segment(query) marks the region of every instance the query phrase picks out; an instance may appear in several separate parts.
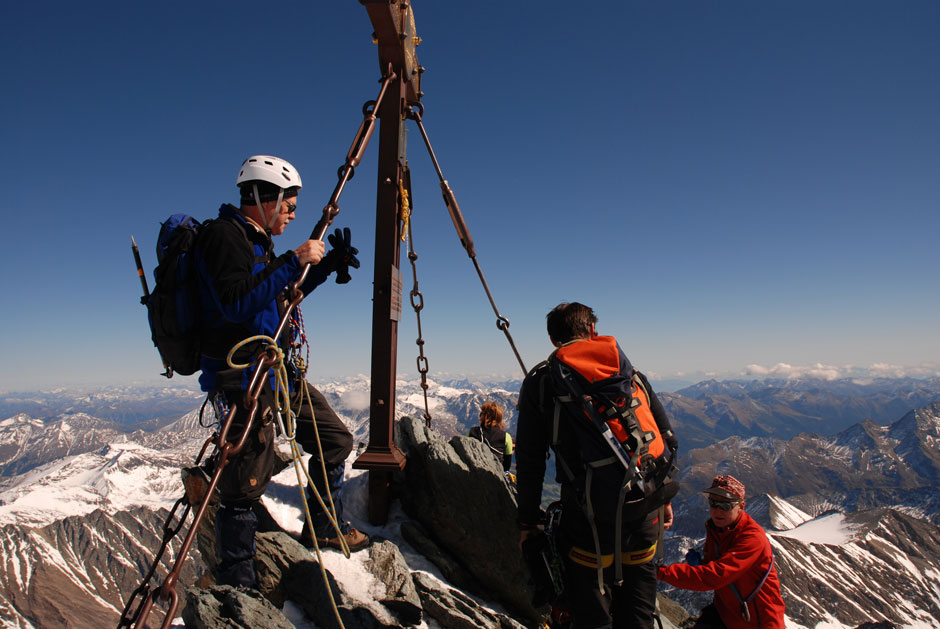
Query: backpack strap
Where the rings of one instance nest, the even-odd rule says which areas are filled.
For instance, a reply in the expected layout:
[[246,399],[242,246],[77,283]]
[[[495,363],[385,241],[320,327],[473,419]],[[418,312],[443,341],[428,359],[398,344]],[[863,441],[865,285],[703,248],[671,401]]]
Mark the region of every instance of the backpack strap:
[[[273,258],[273,244],[269,238],[269,245],[263,255],[255,255],[253,259],[253,266],[257,264],[268,264]],[[239,220],[235,219],[235,220],[230,221],[237,226],[240,232],[244,237],[246,242],[251,248],[253,253],[255,244],[249,236],[248,229],[246,224]]]
[[560,431],[560,421],[563,405],[569,401],[574,401],[568,396],[556,396],[554,406],[551,439],[551,446],[556,456],[556,462],[560,467],[569,481],[576,478],[574,473],[563,456],[561,456],[559,447],[560,441],[559,437]]
[[[645,442],[640,442],[632,455],[625,451],[606,423],[612,412],[623,417],[614,401],[602,400],[606,409],[604,417],[597,409],[591,396],[587,395],[575,371],[556,357],[550,360],[550,368],[557,381],[563,382],[569,392],[565,395],[556,395],[552,437],[552,446],[556,453],[556,461],[570,478],[576,478],[556,447],[560,426],[561,408],[566,405],[572,405],[593,421],[601,435],[611,448],[611,455],[599,460],[584,462],[585,472],[585,497],[584,510],[591,529],[597,556],[601,556],[601,548],[591,496],[591,483],[595,469],[619,463],[624,467],[624,474],[618,498],[618,505],[622,506],[629,491],[636,485],[645,492],[639,472],[639,461],[642,453],[646,452]],[[615,556],[622,556],[622,508],[617,508],[614,534]],[[597,578],[599,592],[605,593],[602,563],[598,562]],[[616,562],[615,579],[618,585],[623,581],[622,562]],[[630,424],[632,432],[636,432],[640,427],[634,415]]]
[[481,426],[480,434],[481,442],[489,448],[491,452],[501,457],[505,454],[505,452],[494,446],[490,441],[485,432]]
[[[674,434],[672,430],[668,429],[663,431],[657,420],[657,426],[664,444],[669,450],[670,454],[665,465],[661,465],[661,468],[655,476],[650,480],[653,487],[658,487],[664,482],[666,478],[678,472],[678,468],[674,465],[677,457],[677,448],[670,445],[670,439]],[[632,377],[634,383],[644,394],[647,400],[651,400],[649,390],[644,383],[639,371],[634,367]]]
[[[774,567],[775,558],[771,547],[771,561],[766,571],[761,579],[754,589],[746,598],[742,598],[736,586],[732,582],[730,585],[732,591],[738,600],[740,605],[741,616],[748,624],[751,619],[748,604],[752,602],[765,583]],[[720,551],[716,540],[715,547],[716,558],[720,558]]]
[[[585,514],[590,525],[595,548],[595,552],[598,557],[601,557],[601,548],[591,497],[591,483],[593,475],[593,468],[588,467],[586,471],[585,488],[585,504],[584,506]],[[603,569],[602,562],[598,560],[597,571],[597,582],[599,592],[603,595],[607,593],[603,582]],[[616,549],[617,556],[619,556],[620,547]],[[619,539],[619,526],[617,536]]]
[[[612,432],[605,418],[598,412],[591,395],[586,394],[583,385],[577,380],[580,376],[571,368],[559,359],[555,359],[549,363],[555,380],[563,383],[568,391],[568,395],[556,396],[556,402],[573,405],[592,421],[603,439],[609,446],[613,456],[593,463],[594,468],[606,465],[617,459],[631,474],[631,479],[642,483],[639,473],[638,464],[641,456],[645,451],[639,445],[632,455],[626,451],[620,442]],[[616,412],[616,405],[613,401],[605,399],[601,396],[600,400],[607,408],[607,413]],[[633,417],[634,426],[638,427],[638,422]],[[640,488],[645,491],[645,487],[640,483]],[[556,403],[556,414],[560,411]]]

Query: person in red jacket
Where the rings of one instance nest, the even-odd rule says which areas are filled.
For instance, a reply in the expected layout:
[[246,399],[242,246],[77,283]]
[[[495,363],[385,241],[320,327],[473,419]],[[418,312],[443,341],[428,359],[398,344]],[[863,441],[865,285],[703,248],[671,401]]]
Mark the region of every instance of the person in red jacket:
[[704,609],[695,627],[700,629],[725,627],[732,629],[751,627],[783,629],[785,608],[770,543],[762,527],[745,512],[745,486],[732,476],[716,476],[705,493],[709,500],[710,518],[706,523],[707,534],[705,544],[704,562],[698,566],[684,563],[659,566],[658,579],[678,588],[703,591],[715,590],[713,603]]

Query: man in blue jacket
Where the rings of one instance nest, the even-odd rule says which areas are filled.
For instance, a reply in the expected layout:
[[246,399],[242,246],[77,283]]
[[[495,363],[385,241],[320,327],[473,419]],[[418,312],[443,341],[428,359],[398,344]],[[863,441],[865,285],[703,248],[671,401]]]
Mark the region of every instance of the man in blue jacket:
[[[303,183],[291,163],[277,157],[258,155],[246,159],[236,180],[241,196],[240,206],[221,205],[218,218],[208,223],[201,232],[196,247],[203,329],[200,385],[223,408],[234,406],[237,411],[227,439],[238,441],[248,416],[244,398],[254,369],[230,369],[225,359],[234,345],[255,335],[274,336],[287,302],[287,291],[308,263],[312,265],[301,291],[308,294],[336,270],[338,284],[349,280],[348,268],[358,268],[357,249],[351,246],[348,229],[330,236],[331,249],[327,254],[322,240],[307,240],[280,255],[274,255],[272,237],[282,234],[295,216],[297,197]],[[270,376],[262,389],[255,423],[242,451],[228,461],[217,485],[221,504],[216,516],[217,583],[253,587],[257,584],[254,561],[257,520],[251,506],[262,496],[271,478],[275,461],[274,403]],[[291,405],[297,417],[296,439],[311,456],[309,474],[324,501],[329,488],[333,498],[341,533],[351,551],[366,548],[370,539],[342,519],[341,491],[346,460],[352,448],[352,435],[318,390],[307,384],[310,402],[302,397],[303,383],[294,365],[287,365],[291,381]],[[312,496],[310,503],[314,532],[305,525],[301,541],[310,548],[315,535],[319,545],[342,546],[330,519]],[[237,353],[236,363],[249,363],[259,347],[251,343]],[[293,337],[303,332],[295,324],[278,339],[285,351]],[[317,435],[323,453],[320,461]]]

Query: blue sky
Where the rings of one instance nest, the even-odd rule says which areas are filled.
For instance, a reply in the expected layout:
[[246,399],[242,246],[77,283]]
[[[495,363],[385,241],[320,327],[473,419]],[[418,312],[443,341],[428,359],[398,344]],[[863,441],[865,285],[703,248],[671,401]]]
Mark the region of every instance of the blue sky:
[[[932,1],[648,2],[415,2],[426,129],[474,236],[480,265],[529,367],[549,354],[543,315],[560,301],[579,300],[596,308],[600,332],[616,335],[637,366],[662,378],[808,370],[840,372],[851,366],[883,372],[937,372],[940,353],[937,239],[940,223],[940,4]],[[356,0],[277,3],[64,3],[41,1],[4,6],[5,34],[0,43],[5,98],[0,101],[0,141],[7,159],[0,175],[3,214],[0,337],[4,353],[0,390],[34,389],[90,383],[161,382],[128,244],[135,235],[150,273],[159,221],[180,210],[205,218],[236,198],[235,175],[244,157],[263,152],[288,158],[304,176],[297,222],[275,242],[279,251],[299,245],[321,213],[362,116],[361,105],[376,96],[380,72],[368,14]],[[414,186],[414,237],[425,307],[422,320],[431,375],[520,371],[441,201],[437,180],[415,127],[410,128],[409,154]],[[369,372],[377,136],[341,200],[336,226],[350,226],[363,264],[349,285],[326,284],[303,303],[315,380]],[[400,375],[415,374],[415,317],[407,310],[400,328]]]

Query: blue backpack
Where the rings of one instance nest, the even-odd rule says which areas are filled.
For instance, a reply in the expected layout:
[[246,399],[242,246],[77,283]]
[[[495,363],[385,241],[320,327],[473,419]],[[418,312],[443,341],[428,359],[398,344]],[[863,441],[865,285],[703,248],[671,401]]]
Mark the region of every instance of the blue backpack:
[[154,270],[155,286],[149,298],[142,298],[142,302],[147,308],[153,342],[161,356],[166,370],[162,375],[171,378],[174,372],[183,375],[191,375],[200,369],[199,303],[198,282],[194,258],[194,250],[198,234],[209,221],[202,223],[187,214],[174,214],[162,223],[158,237],[156,249],[158,264]]

